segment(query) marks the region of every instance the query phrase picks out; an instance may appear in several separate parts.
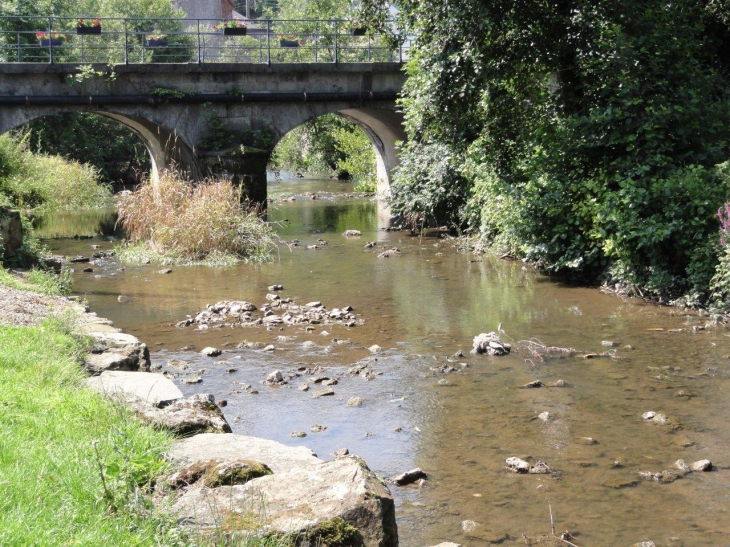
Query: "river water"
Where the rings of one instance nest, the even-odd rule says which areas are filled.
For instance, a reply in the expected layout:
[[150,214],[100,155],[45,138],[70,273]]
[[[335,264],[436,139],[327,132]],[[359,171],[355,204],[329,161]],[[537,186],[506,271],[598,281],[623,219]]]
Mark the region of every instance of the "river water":
[[[306,445],[326,460],[343,447],[360,456],[382,477],[420,466],[430,477],[424,484],[390,488],[396,498],[400,545],[422,547],[449,540],[468,545],[521,545],[551,532],[551,512],[557,534],[569,529],[578,546],[621,546],[651,540],[659,546],[730,546],[730,424],[729,420],[730,339],[723,328],[704,329],[706,317],[603,294],[596,289],[565,286],[517,263],[459,252],[437,233],[422,238],[380,229],[376,202],[349,194],[351,186],[337,181],[287,180],[270,182],[270,216],[282,240],[273,262],[224,268],[172,267],[172,274],[159,274],[160,266],[122,266],[112,259],[98,261],[90,274],[76,266],[75,291],[88,299],[91,309],[149,344],[154,363],[181,378],[202,372],[203,383],[180,386],[185,393],[208,392],[227,402],[224,411],[235,433],[269,438],[288,445]],[[173,324],[219,300],[247,300],[261,306],[271,284],[283,284],[281,295],[302,304],[319,300],[328,308],[351,306],[364,324],[351,328],[342,325],[267,329],[263,326],[198,330]],[[112,249],[113,222],[101,214],[41,221],[41,229],[54,253],[91,255],[91,244]],[[317,398],[297,388],[309,375],[275,388],[261,384],[272,370],[291,372],[320,365],[323,375],[338,379],[334,396]],[[667,484],[639,479],[638,472],[667,470],[680,458],[690,463],[707,457],[717,466],[714,472],[694,474]],[[495,330],[500,325],[515,351],[504,357],[470,356],[473,336]],[[516,475],[504,469],[506,457],[545,461],[554,473],[547,475]],[[526,341],[587,352],[612,354],[589,360],[580,355],[545,357],[530,351]],[[353,364],[368,364],[377,375],[369,381],[346,373]],[[648,410],[666,415],[670,422],[660,425],[641,419]],[[522,388],[533,380],[566,382],[564,387]],[[224,355],[213,359],[197,353],[205,346],[222,347]],[[376,255],[395,246],[401,254],[384,260]],[[186,362],[186,371],[166,365],[171,358]],[[346,228],[363,231],[360,238],[344,238]],[[360,408],[346,405],[352,395],[364,399]],[[476,530],[464,532],[463,521],[478,522]],[[97,234],[92,240],[63,237],[75,234]],[[310,432],[314,423],[328,427],[324,432]],[[296,429],[308,433],[303,439],[290,436]],[[382,350],[374,355],[368,348],[376,343]],[[301,242],[296,248],[284,244],[295,239]],[[363,248],[367,241],[377,241],[375,248]]]

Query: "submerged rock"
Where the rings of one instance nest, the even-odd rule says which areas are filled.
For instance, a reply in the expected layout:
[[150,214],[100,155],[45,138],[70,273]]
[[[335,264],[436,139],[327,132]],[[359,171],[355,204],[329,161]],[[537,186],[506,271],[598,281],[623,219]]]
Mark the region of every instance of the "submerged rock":
[[472,354],[482,354],[500,356],[509,354],[511,350],[511,345],[502,342],[496,332],[492,332],[488,333],[482,333],[474,337],[473,344]]
[[391,477],[386,480],[393,483],[399,486],[404,486],[418,481],[421,479],[427,479],[428,477],[426,473],[420,468],[416,468]]
[[537,461],[532,467],[528,462],[517,457],[510,457],[506,459],[505,468],[515,473],[519,473],[523,474],[527,473],[532,474],[548,474],[552,472],[545,462]]

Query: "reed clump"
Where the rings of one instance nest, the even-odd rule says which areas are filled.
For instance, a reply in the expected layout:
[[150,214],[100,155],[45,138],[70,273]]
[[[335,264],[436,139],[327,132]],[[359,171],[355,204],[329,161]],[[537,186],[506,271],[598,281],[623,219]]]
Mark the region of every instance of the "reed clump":
[[259,216],[256,209],[252,209],[241,203],[239,190],[227,179],[210,179],[194,184],[174,172],[164,172],[156,184],[145,182],[134,192],[120,197],[118,205],[119,220],[129,239],[131,246],[121,250],[122,259],[133,260],[135,256],[150,259],[150,250],[160,262],[172,263],[211,261],[216,263],[243,260],[261,260],[267,257],[275,246],[274,233]]

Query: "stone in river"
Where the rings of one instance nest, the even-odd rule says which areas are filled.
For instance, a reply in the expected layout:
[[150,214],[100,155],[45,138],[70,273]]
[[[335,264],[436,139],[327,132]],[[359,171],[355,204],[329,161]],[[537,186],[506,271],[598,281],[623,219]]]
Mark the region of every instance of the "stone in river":
[[509,354],[511,350],[511,345],[506,343],[502,342],[497,333],[493,332],[482,333],[474,337],[473,344],[472,354],[483,354],[496,356],[500,356]]
[[200,383],[204,380],[201,376],[197,375],[192,375],[194,376],[190,376],[182,378],[181,381],[186,384],[196,384]]
[[273,345],[268,345],[262,349],[264,350],[262,351],[273,351],[275,350],[275,346]]
[[596,440],[591,437],[579,437],[576,441],[577,444],[588,445],[595,445],[599,443]]
[[326,430],[327,426],[322,425],[318,424],[314,424],[310,427],[310,431],[315,432],[322,432]]
[[222,351],[219,349],[212,347],[207,347],[200,351],[201,355],[205,355],[211,357],[215,357],[221,355]]
[[544,384],[539,380],[535,380],[524,385],[523,387],[526,388],[539,388],[544,386]]
[[544,412],[543,412],[538,415],[538,419],[543,420],[541,421],[547,422],[551,420],[552,419],[552,415],[548,412],[546,411]]
[[269,384],[279,384],[283,382],[283,376],[280,370],[275,370],[268,375],[266,379],[266,383]]
[[284,290],[284,289],[283,285],[279,284],[274,284],[276,285],[269,286],[268,289],[270,291],[280,291]]
[[298,387],[299,390],[305,392],[309,390],[309,385],[306,383],[302,383],[304,384],[300,384]]
[[328,389],[319,390],[314,392],[312,396],[312,398],[318,398],[326,396],[332,396],[336,393],[330,388],[326,388]]
[[343,233],[344,236],[349,237],[357,237],[362,235],[362,234],[359,230],[349,229]]
[[707,459],[703,459],[690,464],[690,469],[697,472],[704,471],[711,471],[713,468],[711,461]]
[[378,353],[382,350],[382,348],[376,344],[375,344],[371,346],[367,349],[373,354]]
[[415,482],[421,479],[427,479],[428,477],[426,473],[420,468],[416,468],[391,477],[386,480],[390,481],[398,486],[404,486]]
[[516,473],[528,473],[530,469],[529,463],[519,458],[515,457],[510,457],[506,459],[506,468]]
[[350,397],[347,402],[348,406],[357,407],[358,407],[362,406],[363,400],[361,397],[353,396],[355,397]]
[[291,433],[290,436],[296,438],[301,438],[306,437],[306,432],[300,430],[296,430]]

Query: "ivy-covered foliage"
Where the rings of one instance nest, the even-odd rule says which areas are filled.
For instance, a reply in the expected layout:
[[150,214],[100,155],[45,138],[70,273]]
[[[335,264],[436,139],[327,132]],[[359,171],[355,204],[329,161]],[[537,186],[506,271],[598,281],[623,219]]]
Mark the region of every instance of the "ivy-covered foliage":
[[[408,67],[409,77],[402,102],[411,144],[404,149],[403,164],[393,189],[396,211],[435,223],[449,218],[510,252],[542,262],[548,270],[591,281],[603,276],[670,296],[691,291],[706,296],[718,258],[718,209],[730,198],[728,168],[717,166],[730,158],[730,3],[726,0],[619,0],[497,1],[465,0],[454,4],[433,0],[399,0],[400,17],[417,37]],[[448,214],[432,214],[426,209],[446,195]],[[379,0],[369,0],[368,14],[377,13]],[[414,171],[413,165],[434,166]]]

